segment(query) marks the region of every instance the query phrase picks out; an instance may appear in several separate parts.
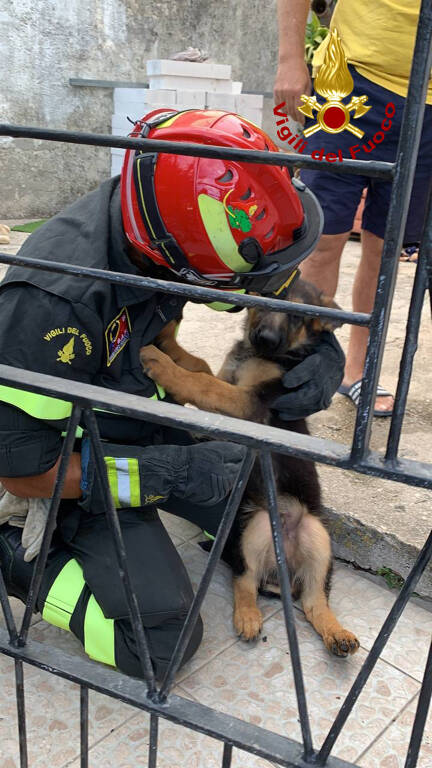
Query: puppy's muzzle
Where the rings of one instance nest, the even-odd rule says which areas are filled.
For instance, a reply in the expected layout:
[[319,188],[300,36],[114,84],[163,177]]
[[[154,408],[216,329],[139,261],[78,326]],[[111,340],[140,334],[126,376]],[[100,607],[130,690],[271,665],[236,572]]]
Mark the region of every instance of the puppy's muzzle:
[[259,326],[251,331],[250,336],[250,340],[252,344],[256,349],[258,353],[263,355],[276,353],[282,346],[284,342],[284,337],[280,330],[263,325],[264,326]]

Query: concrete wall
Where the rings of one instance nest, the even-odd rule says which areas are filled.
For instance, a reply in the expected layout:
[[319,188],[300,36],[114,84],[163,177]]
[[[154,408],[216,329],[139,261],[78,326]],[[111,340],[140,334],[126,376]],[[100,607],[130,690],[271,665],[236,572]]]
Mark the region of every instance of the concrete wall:
[[[272,91],[277,52],[275,0],[264,3],[260,0],[120,0],[83,0],[0,0],[0,122],[109,133],[112,111],[112,91],[108,89],[69,86],[69,77],[111,80],[146,81],[145,62],[147,58],[163,58],[190,45],[206,49],[214,61],[232,64],[234,80],[243,80],[243,90]],[[110,149],[93,148],[24,139],[13,140],[0,137],[0,219],[51,215],[110,175]]]

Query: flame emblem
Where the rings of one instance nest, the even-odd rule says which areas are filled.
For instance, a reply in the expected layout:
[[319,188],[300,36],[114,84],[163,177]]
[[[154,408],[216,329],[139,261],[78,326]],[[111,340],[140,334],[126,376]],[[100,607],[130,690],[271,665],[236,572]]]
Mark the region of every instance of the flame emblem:
[[316,92],[326,100],[322,105],[315,96],[301,95],[303,106],[298,107],[298,110],[308,117],[313,118],[315,109],[317,122],[304,131],[304,136],[308,137],[321,129],[328,133],[338,133],[344,130],[348,130],[358,138],[363,136],[365,132],[350,123],[350,112],[354,112],[353,118],[357,119],[365,114],[372,106],[366,104],[367,96],[353,97],[347,105],[341,101],[352,92],[354,85],[347,63],[339,35],[336,29],[333,29],[325,55],[324,61],[315,80],[314,86]]

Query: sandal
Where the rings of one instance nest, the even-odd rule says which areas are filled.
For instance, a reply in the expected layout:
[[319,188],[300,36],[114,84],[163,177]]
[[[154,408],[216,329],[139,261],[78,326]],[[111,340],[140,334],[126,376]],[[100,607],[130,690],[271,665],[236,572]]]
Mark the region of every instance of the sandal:
[[418,246],[406,246],[402,251],[399,261],[406,263],[408,262],[411,263],[417,263],[418,259]]
[[[337,392],[346,396],[352,401],[357,409],[359,404],[362,379],[360,379],[350,386],[342,384],[337,390]],[[393,395],[379,384],[376,391],[376,395],[382,397],[393,397]],[[372,414],[377,417],[388,417],[392,415],[393,411],[384,411],[375,409]]]

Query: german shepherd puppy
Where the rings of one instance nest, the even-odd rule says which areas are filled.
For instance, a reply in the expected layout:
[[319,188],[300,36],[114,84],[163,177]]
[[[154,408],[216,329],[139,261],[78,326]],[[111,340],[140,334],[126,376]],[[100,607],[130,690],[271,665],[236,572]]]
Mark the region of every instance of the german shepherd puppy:
[[[167,326],[156,340],[157,346],[141,347],[140,358],[144,371],[161,385],[181,404],[188,402],[202,409],[225,414],[309,435],[305,419],[283,422],[268,405],[285,392],[282,375],[304,359],[321,332],[335,327],[325,319],[303,317],[255,308],[248,310],[243,339],[236,343],[227,356],[217,379],[212,374],[206,362],[184,351],[174,339],[175,321]],[[328,604],[332,566],[331,544],[328,532],[319,518],[321,511],[321,495],[317,471],[312,461],[275,453],[272,458],[284,537],[284,547],[291,576],[293,599],[301,598],[305,615],[323,639],[328,650],[340,657],[355,653],[359,646],[358,638],[339,624]],[[257,602],[258,589],[278,593],[277,570],[270,523],[259,462],[257,460],[250,477],[236,518],[222,556],[231,566],[234,576],[234,627],[244,640],[252,640],[260,634],[263,621]],[[324,296],[311,284],[298,279],[290,294],[290,300],[321,306],[337,306],[332,300]]]

